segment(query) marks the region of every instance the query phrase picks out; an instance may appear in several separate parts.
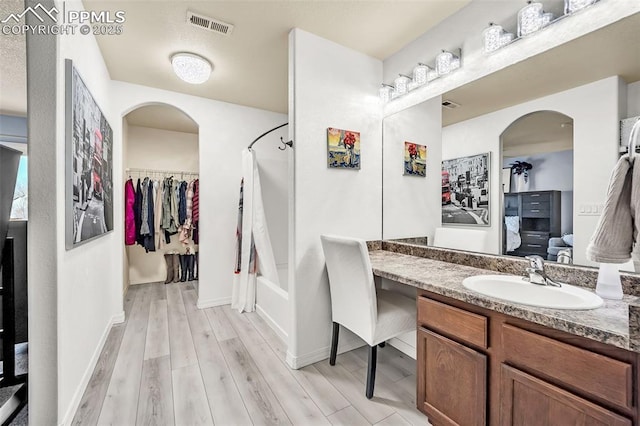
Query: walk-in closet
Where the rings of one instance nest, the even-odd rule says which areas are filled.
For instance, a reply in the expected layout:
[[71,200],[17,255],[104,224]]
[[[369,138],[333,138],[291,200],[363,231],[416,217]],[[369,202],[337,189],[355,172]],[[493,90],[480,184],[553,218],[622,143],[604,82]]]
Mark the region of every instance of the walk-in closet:
[[166,283],[193,281],[197,289],[199,229],[201,225],[199,207],[199,194],[201,190],[199,176],[198,125],[176,108],[164,104],[140,107],[126,115],[123,121],[124,157],[125,258],[124,277],[124,286],[160,282]]

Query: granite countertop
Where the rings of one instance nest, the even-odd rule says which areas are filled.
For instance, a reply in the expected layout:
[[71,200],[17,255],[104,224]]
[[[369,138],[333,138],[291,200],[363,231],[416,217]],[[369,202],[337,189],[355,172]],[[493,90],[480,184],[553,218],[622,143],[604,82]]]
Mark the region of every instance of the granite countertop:
[[465,278],[478,275],[495,274],[497,272],[462,265],[383,250],[370,251],[371,266],[375,275],[478,306],[565,332],[640,353],[640,339],[630,338],[629,325],[629,303],[640,304],[640,298],[633,296],[626,296],[620,301],[605,300],[602,307],[591,310],[560,310],[534,307],[515,303],[486,296],[465,288],[461,283]]

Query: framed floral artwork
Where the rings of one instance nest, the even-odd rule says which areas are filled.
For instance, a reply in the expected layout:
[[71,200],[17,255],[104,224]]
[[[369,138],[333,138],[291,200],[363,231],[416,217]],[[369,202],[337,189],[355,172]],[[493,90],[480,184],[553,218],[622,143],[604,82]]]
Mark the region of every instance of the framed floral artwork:
[[406,141],[404,143],[404,175],[426,177],[426,170],[427,150],[426,146]]
[[360,133],[354,131],[331,128],[327,128],[327,163],[329,168],[356,169],[360,169]]

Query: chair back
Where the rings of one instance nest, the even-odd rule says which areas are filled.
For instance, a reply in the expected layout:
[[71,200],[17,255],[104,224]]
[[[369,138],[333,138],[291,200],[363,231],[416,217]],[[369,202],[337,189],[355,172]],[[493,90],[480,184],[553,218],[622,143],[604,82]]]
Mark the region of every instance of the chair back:
[[461,228],[436,228],[433,244],[434,247],[462,250],[476,252],[486,252],[487,231]]
[[377,316],[377,303],[375,285],[367,247],[365,240],[327,235],[322,235],[321,240],[327,268],[330,286],[332,313],[332,319],[366,340],[372,340]]

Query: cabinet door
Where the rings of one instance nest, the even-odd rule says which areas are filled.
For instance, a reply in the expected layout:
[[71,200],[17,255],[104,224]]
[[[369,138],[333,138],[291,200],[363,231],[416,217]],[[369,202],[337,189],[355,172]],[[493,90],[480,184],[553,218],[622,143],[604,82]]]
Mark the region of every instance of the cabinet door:
[[595,426],[631,426],[631,420],[590,402],[562,389],[520,371],[502,363],[501,380],[501,391],[500,422],[502,426],[584,425]]
[[418,373],[417,408],[428,416],[432,423],[440,425],[480,426],[486,424],[487,359],[485,355],[421,327],[418,331]]

